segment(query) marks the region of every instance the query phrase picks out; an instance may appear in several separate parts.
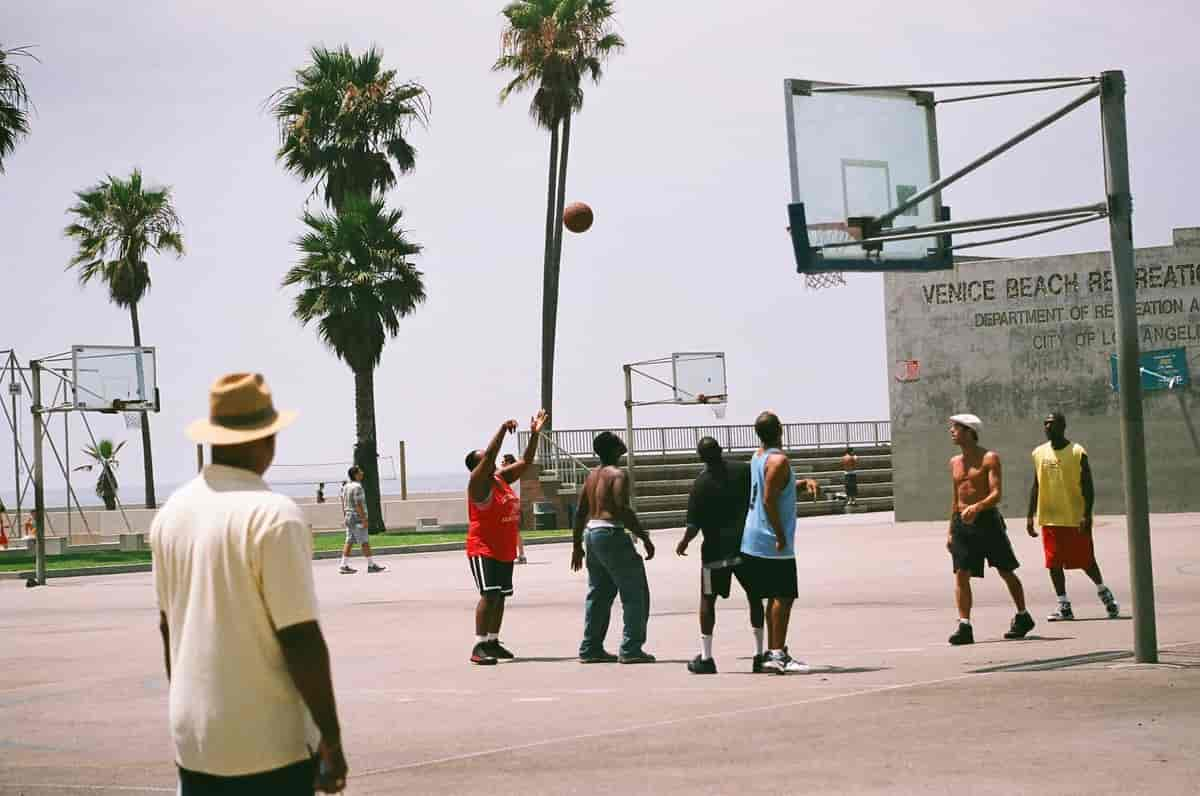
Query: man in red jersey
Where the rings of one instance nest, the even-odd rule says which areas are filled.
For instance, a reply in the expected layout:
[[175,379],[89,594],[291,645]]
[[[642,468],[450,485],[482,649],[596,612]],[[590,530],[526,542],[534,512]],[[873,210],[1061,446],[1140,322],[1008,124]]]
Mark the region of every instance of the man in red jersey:
[[517,430],[517,421],[509,420],[501,425],[486,449],[469,451],[465,459],[466,468],[471,472],[467,493],[469,521],[466,550],[473,577],[480,594],[475,614],[475,641],[470,660],[477,665],[495,665],[498,659],[510,659],[515,656],[499,642],[499,633],[504,611],[505,598],[513,594],[512,575],[517,552],[520,517],[520,501],[511,486],[533,461],[540,433],[548,418],[545,410],[540,410],[530,422],[530,437],[522,458],[511,464],[497,469],[496,458],[506,435]]

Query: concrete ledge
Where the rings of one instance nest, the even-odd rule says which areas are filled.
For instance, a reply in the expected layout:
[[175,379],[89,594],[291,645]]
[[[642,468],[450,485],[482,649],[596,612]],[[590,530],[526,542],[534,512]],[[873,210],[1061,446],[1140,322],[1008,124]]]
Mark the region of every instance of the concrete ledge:
[[[151,563],[137,564],[112,565],[66,569],[47,570],[46,574],[47,578],[73,577],[150,572],[152,568]],[[444,543],[373,548],[373,556],[398,555],[465,550],[465,543],[452,542]],[[529,539],[524,542],[526,547],[539,545],[569,543],[573,540],[571,535]],[[24,580],[34,577],[34,571],[0,572],[0,579],[9,579]],[[340,551],[323,551],[314,553],[313,560],[324,560],[337,559],[341,555]]]

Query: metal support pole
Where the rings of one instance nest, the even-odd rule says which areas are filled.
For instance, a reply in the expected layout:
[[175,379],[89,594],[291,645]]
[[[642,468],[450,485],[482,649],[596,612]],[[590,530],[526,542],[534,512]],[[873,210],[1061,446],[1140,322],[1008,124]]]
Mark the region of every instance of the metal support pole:
[[402,439],[399,444],[399,472],[400,478],[401,500],[407,500],[407,484],[406,461],[406,442]]
[[69,424],[70,413],[64,411],[63,415],[64,425],[64,452],[65,460],[64,473],[67,484],[67,537],[69,542],[72,536],[72,487],[71,482]]
[[629,491],[629,500],[631,509],[636,510],[635,444],[633,426],[632,369],[630,365],[624,365],[625,391],[627,458],[627,464]]
[[1122,71],[1107,71],[1101,77],[1101,112],[1114,284],[1114,302],[1118,364],[1121,434],[1135,656],[1139,663],[1154,663],[1158,661],[1147,485],[1147,470],[1140,365],[1140,350],[1136,312],[1136,289],[1131,217],[1132,213],[1125,115],[1125,79]]
[[11,372],[10,391],[12,408],[14,455],[14,474],[16,494],[16,518],[14,528],[14,538],[22,525],[22,502],[21,479],[21,455],[19,429],[18,399],[20,392],[19,371],[14,366]]
[[197,473],[200,474],[203,472],[204,464],[204,459],[203,444],[198,443],[196,446],[196,455]]
[[45,513],[43,479],[43,423],[41,415],[41,365],[37,359],[30,362],[32,374],[32,410],[34,441],[34,496],[35,504],[34,511],[35,533],[35,578],[37,585],[46,585],[45,540]]

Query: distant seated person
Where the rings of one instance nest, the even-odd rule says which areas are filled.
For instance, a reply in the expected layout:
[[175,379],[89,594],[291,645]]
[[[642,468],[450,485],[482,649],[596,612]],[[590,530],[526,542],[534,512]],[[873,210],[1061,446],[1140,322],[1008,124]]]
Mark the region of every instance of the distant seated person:
[[805,493],[809,495],[814,503],[821,498],[820,484],[817,480],[809,478],[810,479],[803,479],[799,482],[802,489]]

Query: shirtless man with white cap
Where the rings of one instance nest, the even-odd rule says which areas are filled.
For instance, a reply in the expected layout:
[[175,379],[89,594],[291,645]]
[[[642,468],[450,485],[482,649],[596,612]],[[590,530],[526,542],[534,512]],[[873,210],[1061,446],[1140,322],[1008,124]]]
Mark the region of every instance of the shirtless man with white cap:
[[956,583],[955,597],[959,615],[958,629],[949,639],[951,645],[972,644],[974,640],[970,616],[973,600],[970,579],[984,577],[984,560],[996,570],[1007,586],[1017,610],[1009,631],[1004,634],[1005,639],[1022,639],[1036,624],[1026,609],[1022,583],[1014,572],[1019,566],[1006,532],[1006,526],[998,508],[1002,495],[1002,471],[998,454],[979,445],[979,436],[983,423],[976,415],[961,414],[950,417],[950,437],[963,452],[950,460],[953,493],[947,547],[951,554]]

